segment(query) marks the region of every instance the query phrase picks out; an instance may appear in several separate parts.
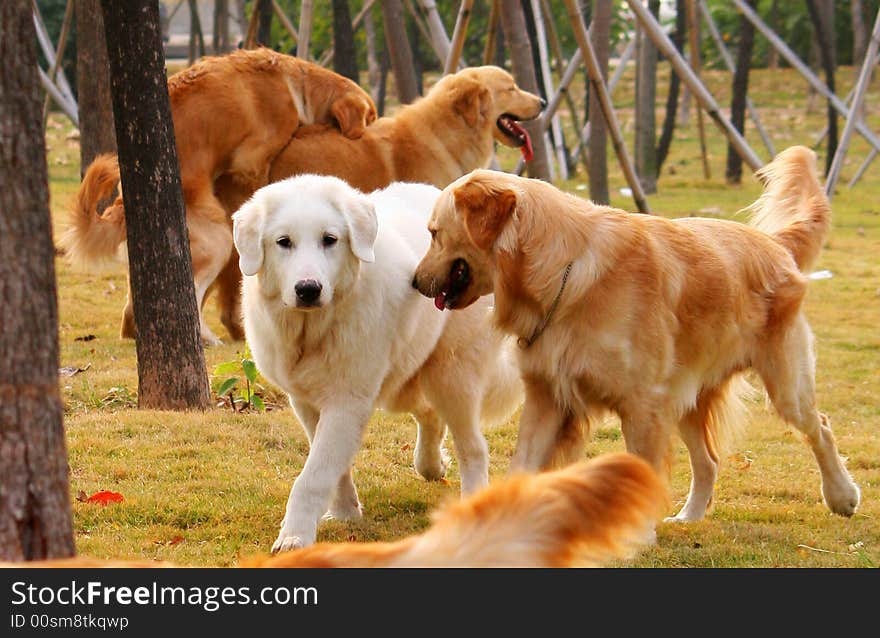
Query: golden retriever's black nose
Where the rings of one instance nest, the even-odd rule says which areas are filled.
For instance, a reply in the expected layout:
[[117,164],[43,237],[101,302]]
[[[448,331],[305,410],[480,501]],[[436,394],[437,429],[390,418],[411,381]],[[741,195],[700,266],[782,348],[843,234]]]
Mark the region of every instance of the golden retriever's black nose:
[[297,282],[294,287],[298,299],[307,304],[314,303],[320,296],[322,289],[322,285],[314,280],[308,279]]

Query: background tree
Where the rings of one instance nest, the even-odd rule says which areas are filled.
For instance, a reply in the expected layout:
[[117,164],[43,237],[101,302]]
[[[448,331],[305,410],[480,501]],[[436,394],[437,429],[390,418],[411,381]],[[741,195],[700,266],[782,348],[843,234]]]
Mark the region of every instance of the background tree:
[[124,3],[102,0],[121,177],[125,207],[129,267],[136,332],[140,407],[165,409],[208,408],[210,400],[205,361],[199,335],[199,317],[196,305],[178,162],[168,96],[158,8],[156,0],[131,0]]
[[[650,39],[639,28],[636,78],[634,163],[640,182],[646,194],[657,193],[658,164],[657,158],[655,113],[656,93],[656,78],[658,55],[657,50]],[[660,0],[649,0],[648,7],[654,16],[659,18]]]
[[253,10],[258,11],[258,17],[256,37],[256,44],[269,47],[273,46],[271,34],[273,11],[272,0],[256,0],[256,4]]
[[405,19],[401,0],[382,0],[383,19],[387,49],[391,67],[394,77],[398,98],[401,104],[407,104],[413,102],[418,96],[418,85],[416,80],[412,53],[407,35]]
[[[674,133],[681,86],[681,79],[672,69],[670,64],[670,76],[665,109],[665,114],[660,137],[657,144],[656,158],[658,177],[670,149]],[[670,38],[679,53],[683,53],[686,34],[686,11],[685,0],[676,0],[676,7],[675,30],[671,33]]]
[[[531,45],[528,37],[525,20],[520,0],[501,0],[500,5],[501,20],[505,35],[505,40],[511,57],[513,74],[517,83],[522,89],[536,94],[540,93],[536,77],[536,70],[533,63]],[[549,158],[541,123],[537,120],[523,123],[531,138],[534,151],[534,159],[526,164],[528,174],[532,177],[546,180],[550,180],[550,169]]]
[[[740,20],[739,31],[739,40],[735,70],[732,83],[731,112],[731,123],[740,133],[744,133],[745,127],[746,104],[748,93],[748,83],[752,57],[754,38],[754,25],[742,15]],[[741,184],[742,172],[742,159],[732,144],[728,144],[726,171],[726,179],[729,184]],[[758,0],[746,0],[750,7],[756,9]]]
[[230,50],[229,34],[229,0],[215,0],[213,23],[213,32],[212,39],[213,51],[215,55],[223,54]]
[[41,95],[37,73],[36,38],[29,0],[4,0],[0,5],[0,53],[4,62],[0,67],[0,185],[0,332],[0,560],[18,561],[73,556],[74,547],[63,423],[63,410],[58,381],[59,352],[57,303],[45,147],[41,122]]
[[76,80],[79,110],[81,175],[98,154],[116,152],[116,140],[111,100],[109,66],[104,34],[103,15],[99,0],[76,0],[77,67]]
[[333,12],[333,41],[334,47],[333,68],[335,72],[349,78],[355,82],[359,82],[354,36],[348,0],[333,0],[332,4]]
[[[834,25],[834,0],[807,0],[807,4],[817,37],[821,62],[825,73],[825,82],[831,93],[835,93],[835,72],[837,64]],[[826,165],[826,173],[830,168],[833,157],[837,149],[838,140],[837,113],[829,99],[827,108],[828,118]]]
[[[589,191],[591,201],[600,204],[608,204],[610,200],[608,181],[607,152],[607,137],[606,126],[598,99],[589,99],[588,116],[590,127],[590,137],[588,146],[589,168]],[[613,0],[593,0],[591,30],[590,36],[597,60],[607,83],[611,25],[613,10]]]

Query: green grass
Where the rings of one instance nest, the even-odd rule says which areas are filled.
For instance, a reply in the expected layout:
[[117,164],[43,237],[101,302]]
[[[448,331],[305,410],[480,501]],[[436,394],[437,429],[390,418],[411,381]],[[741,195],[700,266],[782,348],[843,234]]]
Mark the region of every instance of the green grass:
[[[126,281],[121,267],[97,273],[76,272],[57,260],[62,365],[88,369],[62,381],[73,496],[105,489],[122,492],[126,502],[104,508],[74,501],[76,544],[81,555],[110,558],[156,558],[196,565],[233,565],[243,556],[266,551],[274,539],[289,489],[307,456],[307,442],[283,396],[268,387],[266,396],[275,407],[266,413],[238,414],[223,406],[204,414],[136,411],[137,376],[134,343],[117,338]],[[880,202],[880,163],[850,192],[845,186],[869,148],[855,137],[834,204],[834,228],[817,269],[830,269],[835,277],[812,283],[805,309],[818,339],[818,403],[832,418],[839,446],[864,494],[859,513],[850,520],[831,515],[821,501],[818,470],[806,443],[759,402],[755,404],[746,435],[723,467],[717,485],[715,510],[705,522],[686,526],[660,524],[657,544],[626,564],[647,567],[743,567],[747,566],[860,567],[880,565],[880,401],[878,365],[880,358]],[[416,428],[409,416],[375,414],[354,470],[366,516],[357,523],[324,523],[318,540],[390,540],[423,530],[434,507],[457,496],[460,482],[454,463],[446,483],[425,483],[411,467]],[[748,174],[739,188],[723,184],[726,144],[717,130],[707,121],[712,180],[703,179],[693,116],[690,128],[679,130],[659,183],[660,192],[649,199],[653,210],[669,216],[708,215],[731,216],[758,196],[759,184]],[[751,94],[779,150],[793,143],[811,143],[824,126],[824,105],[818,101],[813,112],[806,111],[806,83],[791,71],[756,71]],[[48,136],[52,202],[57,227],[79,182],[78,147],[65,121],[54,115]],[[493,481],[504,476],[516,441],[516,418],[487,432]],[[587,450],[590,456],[625,449],[617,422],[609,422],[597,431]],[[689,470],[684,446],[677,444],[672,480],[673,508],[680,507],[687,493]],[[614,96],[625,135],[633,135],[631,70]],[[243,352],[244,344],[231,343],[206,350],[209,370]],[[630,209],[632,202],[618,192],[625,185],[609,147],[613,204]],[[706,81],[721,105],[729,102],[729,75],[708,72]],[[880,130],[880,96],[875,88],[867,97],[869,127]],[[560,187],[586,197],[583,170]],[[212,302],[208,306],[209,323],[218,335],[225,335]],[[750,123],[746,136],[760,156],[768,157]],[[855,72],[841,69],[839,94],[845,94]],[[512,167],[518,154],[501,148],[502,165]],[[658,90],[658,124],[666,90]]]

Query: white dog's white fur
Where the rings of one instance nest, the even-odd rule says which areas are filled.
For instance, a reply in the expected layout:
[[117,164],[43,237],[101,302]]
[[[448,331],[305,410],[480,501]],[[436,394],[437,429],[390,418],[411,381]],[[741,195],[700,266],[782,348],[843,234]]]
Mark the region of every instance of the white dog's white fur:
[[427,479],[441,479],[446,468],[442,444],[447,424],[452,432],[460,468],[462,493],[470,493],[488,484],[488,450],[479,424],[507,419],[521,401],[522,389],[510,341],[492,328],[490,298],[485,298],[465,311],[442,314],[410,285],[416,265],[431,241],[426,224],[440,191],[432,186],[397,183],[366,196],[334,177],[303,175],[262,187],[234,216],[234,237],[243,274],[243,310],[246,335],[256,364],[266,378],[285,391],[312,445],[305,466],[293,485],[273,552],[314,544],[319,517],[324,513],[342,519],[361,516],[361,507],[349,470],[375,406],[415,415],[419,431],[415,454],[415,468]]

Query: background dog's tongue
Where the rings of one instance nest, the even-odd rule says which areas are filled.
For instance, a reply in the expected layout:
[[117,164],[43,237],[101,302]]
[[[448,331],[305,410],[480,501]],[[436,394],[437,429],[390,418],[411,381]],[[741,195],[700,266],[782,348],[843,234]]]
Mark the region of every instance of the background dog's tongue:
[[526,130],[516,122],[511,122],[512,128],[524,138],[525,143],[520,148],[521,153],[525,161],[532,161],[534,154],[532,144],[530,137]]
[[434,298],[435,305],[439,310],[443,311],[445,308],[446,292],[442,292]]

